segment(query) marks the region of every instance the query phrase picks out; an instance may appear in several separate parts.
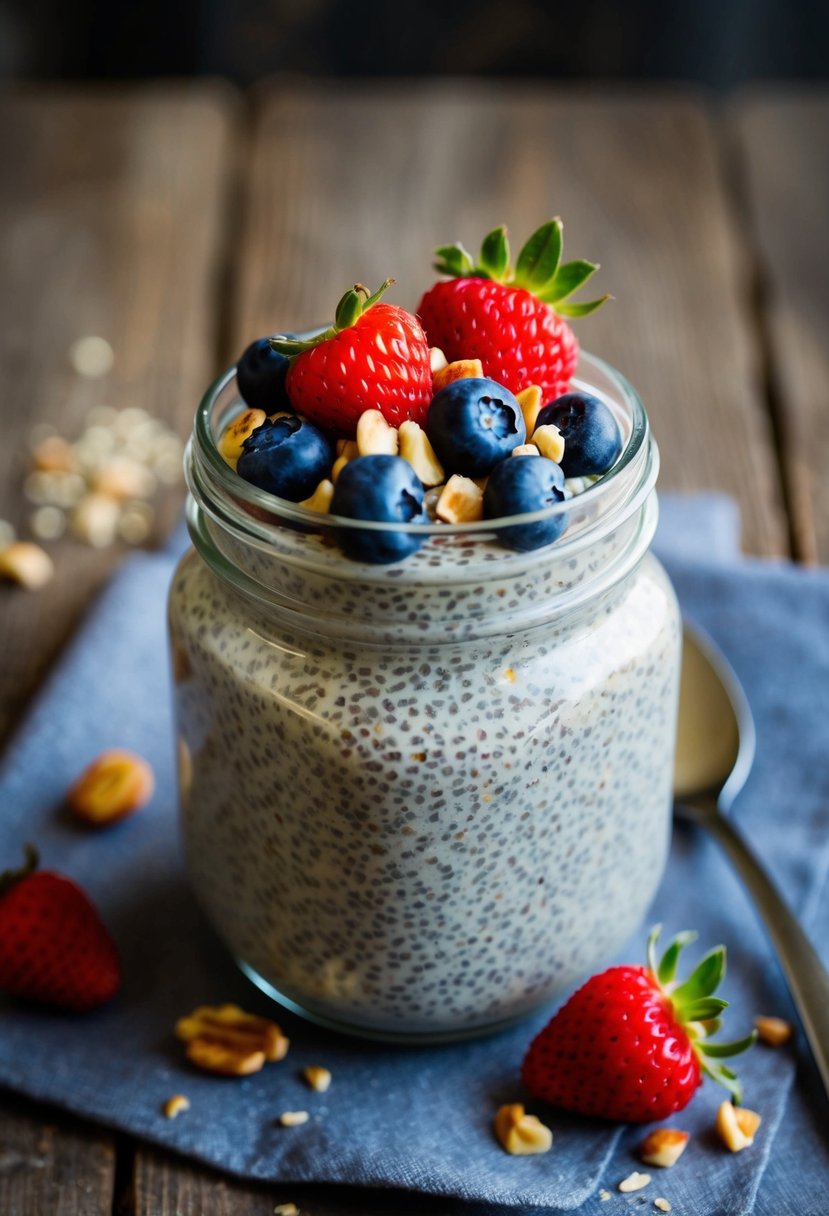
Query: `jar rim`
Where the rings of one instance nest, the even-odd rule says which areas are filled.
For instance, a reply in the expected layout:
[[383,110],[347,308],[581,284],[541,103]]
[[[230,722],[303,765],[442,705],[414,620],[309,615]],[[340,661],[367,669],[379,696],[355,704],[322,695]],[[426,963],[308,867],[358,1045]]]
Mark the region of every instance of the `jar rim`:
[[[219,452],[213,429],[213,415],[218,401],[236,376],[235,364],[216,377],[203,395],[195,415],[191,448],[200,470],[207,475],[213,491],[218,490],[225,499],[237,505],[232,517],[236,525],[243,523],[251,534],[264,541],[274,526],[287,523],[307,530],[335,533],[345,528],[377,533],[415,534],[419,537],[476,538],[513,526],[544,521],[572,512],[575,500],[570,498],[533,512],[463,523],[386,521],[367,520],[318,512],[265,491],[241,478]],[[606,378],[625,406],[629,431],[623,450],[611,469],[586,491],[591,504],[597,507],[619,486],[621,480],[640,456],[649,434],[647,413],[639,394],[625,376],[602,358],[581,349],[577,373],[573,378],[571,391],[585,391],[601,397],[613,408],[616,403],[601,392],[591,380],[591,374]],[[558,552],[578,543],[579,536],[565,533],[554,544]]]

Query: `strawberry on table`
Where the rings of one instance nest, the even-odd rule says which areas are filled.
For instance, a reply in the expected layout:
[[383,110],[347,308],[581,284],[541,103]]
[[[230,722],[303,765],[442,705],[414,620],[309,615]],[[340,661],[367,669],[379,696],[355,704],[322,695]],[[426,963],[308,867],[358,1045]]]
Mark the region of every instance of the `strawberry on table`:
[[648,939],[648,966],[617,965],[593,977],[577,990],[532,1042],[522,1065],[522,1081],[531,1094],[559,1107],[587,1115],[628,1122],[644,1122],[664,1118],[688,1104],[706,1074],[726,1087],[737,1104],[741,1096],[737,1077],[719,1060],[750,1048],[756,1037],[756,1031],[733,1043],[719,1043],[708,1040],[727,1002],[713,995],[725,972],[725,947],[718,947],[707,954],[685,982],[674,981],[680,950],[697,935],[687,932],[677,935],[657,963],[655,952],[660,926],[656,926]]
[[338,305],[333,326],[310,340],[294,340],[277,335],[269,341],[273,349],[291,358],[284,385],[292,408],[311,421],[342,436],[354,436],[358,418],[367,409],[378,409],[393,427],[407,420],[422,422],[432,394],[430,351],[418,319],[398,306],[378,302],[393,280],[387,280],[373,295],[359,283],[345,293]]
[[116,949],[99,915],[84,892],[71,880],[54,872],[37,870],[37,852],[29,846],[26,851],[26,862],[21,869],[0,874],[0,990],[15,996],[74,1012],[84,1012],[99,1006],[114,996],[120,984],[120,965]]
[[553,219],[541,226],[523,246],[513,269],[506,230],[502,225],[486,235],[476,262],[460,243],[437,248],[435,269],[453,278],[436,283],[423,297],[417,311],[430,345],[439,347],[450,362],[463,359],[480,359],[484,376],[499,382],[515,393],[532,384],[540,385],[545,403],[563,394],[569,386],[578,358],[578,341],[564,318],[586,316],[610,297],[606,296],[581,304],[570,299],[598,267],[584,259],[561,264],[563,238],[561,220]]

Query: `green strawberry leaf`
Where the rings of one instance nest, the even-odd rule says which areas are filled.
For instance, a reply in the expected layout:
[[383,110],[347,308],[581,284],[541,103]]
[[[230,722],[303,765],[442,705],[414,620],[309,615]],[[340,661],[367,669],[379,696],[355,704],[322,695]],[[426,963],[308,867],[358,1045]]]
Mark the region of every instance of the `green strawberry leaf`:
[[710,1058],[720,1058],[733,1056],[741,1053],[751,1048],[757,1039],[757,1032],[754,1030],[742,1039],[730,1042],[718,1043],[700,1041],[696,1042],[696,1050]]
[[514,280],[516,285],[538,294],[548,285],[557,273],[561,256],[563,241],[563,227],[560,219],[556,218],[545,223],[531,235],[521,250],[518,258]]
[[475,270],[474,261],[472,257],[459,241],[451,245],[441,246],[435,249],[435,255],[438,260],[434,263],[434,269],[440,273],[446,274],[452,277],[468,277],[473,274]]
[[682,1021],[705,1021],[718,1015],[728,1006],[728,1002],[716,997],[708,996],[681,1006],[681,1017]]
[[660,985],[664,986],[670,983],[674,978],[680,954],[684,947],[696,940],[698,935],[695,931],[682,931],[671,942],[657,966],[651,965],[651,969],[656,975]]
[[609,300],[613,298],[610,294],[605,294],[604,296],[592,301],[581,303],[566,303],[556,304],[555,308],[555,312],[562,316],[574,318],[583,317],[588,315],[595,311]]
[[729,1093],[734,1104],[739,1106],[742,1101],[742,1089],[739,1080],[735,1074],[724,1065],[711,1064],[703,1058],[700,1062],[703,1073],[724,1087]]
[[712,950],[703,958],[689,977],[670,994],[674,1006],[680,1011],[700,998],[707,997],[716,991],[725,974],[725,948],[721,946]]
[[536,293],[544,302],[552,304],[565,299],[571,295],[583,285],[599,268],[599,264],[590,262],[583,259],[579,259],[560,265],[553,278],[546,287]]
[[478,261],[478,268],[486,272],[487,276],[499,283],[503,281],[509,269],[510,253],[506,227],[502,225],[487,234],[482,243]]

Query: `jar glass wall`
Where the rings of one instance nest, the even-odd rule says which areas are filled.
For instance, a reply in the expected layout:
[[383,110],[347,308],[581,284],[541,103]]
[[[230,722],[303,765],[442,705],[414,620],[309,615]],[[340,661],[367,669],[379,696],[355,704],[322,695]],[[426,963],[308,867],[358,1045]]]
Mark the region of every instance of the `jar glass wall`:
[[679,614],[667,579],[648,549],[656,521],[654,486],[658,460],[640,401],[621,377],[599,361],[583,355],[578,378],[612,405],[626,438],[625,451],[609,476],[560,508],[568,513],[567,531],[555,544],[525,554],[504,548],[489,525],[433,525],[419,551],[393,566],[367,566],[344,557],[336,543],[338,520],[320,521],[243,483],[220,460],[214,442],[239,404],[232,375],[221,378],[204,400],[187,457],[193,550],[181,563],[171,590],[170,609],[186,859],[194,890],[216,929],[247,973],[279,1000],[325,1024],[378,1037],[447,1038],[488,1030],[522,1015],[564,990],[608,956],[640,923],[661,876],[668,846],[680,640]]

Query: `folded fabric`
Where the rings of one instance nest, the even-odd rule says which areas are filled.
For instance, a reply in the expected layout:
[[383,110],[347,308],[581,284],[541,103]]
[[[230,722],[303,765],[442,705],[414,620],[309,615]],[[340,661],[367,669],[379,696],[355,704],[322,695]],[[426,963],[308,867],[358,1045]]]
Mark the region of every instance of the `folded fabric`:
[[[272,1005],[239,973],[196,909],[184,875],[178,842],[165,632],[165,600],[174,558],[165,554],[134,557],[116,576],[44,689],[0,768],[0,861],[11,866],[26,840],[37,841],[45,865],[75,877],[89,892],[115,936],[124,961],[124,989],[111,1005],[81,1019],[0,1001],[0,1083],[241,1175],[265,1180],[334,1182],[403,1188],[446,1197],[440,1209],[449,1216],[494,1216],[501,1210],[609,1212],[599,1195],[635,1169],[638,1131],[539,1109],[555,1133],[554,1148],[542,1157],[508,1157],[492,1139],[492,1116],[500,1102],[522,1100],[517,1074],[524,1049],[551,1009],[497,1036],[440,1048],[394,1048],[346,1039],[311,1026]],[[659,544],[685,609],[722,645],[746,685],[758,728],[757,763],[734,810],[792,904],[810,925],[827,924],[829,785],[824,760],[825,689],[829,684],[829,574],[768,562],[728,561],[736,535],[732,505],[696,498],[673,504]],[[726,1153],[710,1133],[721,1094],[710,1081],[675,1122],[693,1135],[683,1160],[636,1197],[664,1195],[678,1212],[703,1216],[787,1210],[817,1216],[829,1161],[822,1130],[825,1111],[808,1051],[800,1044],[778,1052],[757,1047],[739,1062],[747,1104],[764,1115],[755,1145],[737,1156]],[[782,980],[747,897],[714,846],[695,830],[677,828],[667,874],[650,915],[670,932],[694,926],[703,944],[727,943],[730,968],[725,989],[733,1032],[742,1033],[757,1012],[791,1013]],[[172,1032],[175,1020],[198,1004],[227,1002],[276,1018],[292,1041],[287,1059],[243,1080],[222,1081],[192,1070]],[[118,827],[94,834],[76,827],[61,807],[66,789],[87,759],[114,743],[141,751],[154,765],[158,788],[150,806]],[[328,1093],[312,1093],[299,1075],[308,1064],[323,1064],[334,1074]],[[191,1110],[173,1121],[163,1118],[162,1105],[174,1092],[188,1095]],[[716,562],[682,558],[688,537],[710,553],[724,537]],[[300,1108],[311,1114],[304,1127],[282,1128],[279,1113]],[[639,935],[619,956],[638,962],[644,945]]]

